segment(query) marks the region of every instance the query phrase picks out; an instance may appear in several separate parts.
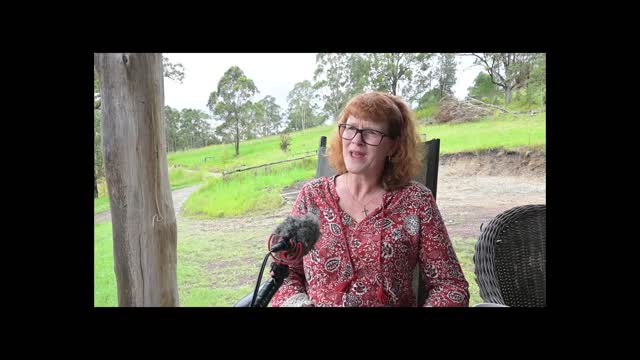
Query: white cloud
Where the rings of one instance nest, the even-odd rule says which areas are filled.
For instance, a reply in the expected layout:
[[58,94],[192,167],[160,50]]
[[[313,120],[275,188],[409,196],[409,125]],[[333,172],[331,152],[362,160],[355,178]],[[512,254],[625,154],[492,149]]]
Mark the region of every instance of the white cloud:
[[182,84],[173,80],[165,79],[165,104],[177,109],[188,108],[194,108],[208,112],[206,105],[210,93],[216,90],[218,81],[231,66],[236,65],[242,69],[246,76],[253,80],[259,91],[254,100],[258,100],[268,95],[273,96],[282,108],[286,108],[286,96],[296,83],[305,80],[312,80],[315,64],[315,53],[298,53],[294,54],[278,53],[272,53],[254,54],[250,53],[228,54],[224,53],[210,54],[195,53],[191,54],[175,54],[169,53],[164,55],[173,63],[181,63],[185,68],[185,77]]

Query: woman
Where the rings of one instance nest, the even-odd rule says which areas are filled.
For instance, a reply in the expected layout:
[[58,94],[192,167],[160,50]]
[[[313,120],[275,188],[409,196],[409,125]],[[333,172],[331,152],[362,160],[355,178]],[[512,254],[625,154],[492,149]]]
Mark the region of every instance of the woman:
[[309,212],[318,216],[321,228],[321,236],[314,248],[298,263],[290,267],[290,274],[272,300],[272,306],[362,306],[416,306],[416,296],[411,288],[415,266],[419,264],[427,289],[427,298],[424,306],[468,306],[468,287],[432,193],[424,185],[411,180],[421,168],[419,145],[414,116],[408,106],[398,97],[378,92],[372,92],[359,95],[350,100],[341,114],[335,136],[331,139],[328,156],[329,162],[339,175],[314,179],[303,186],[292,209],[292,216],[301,216]]

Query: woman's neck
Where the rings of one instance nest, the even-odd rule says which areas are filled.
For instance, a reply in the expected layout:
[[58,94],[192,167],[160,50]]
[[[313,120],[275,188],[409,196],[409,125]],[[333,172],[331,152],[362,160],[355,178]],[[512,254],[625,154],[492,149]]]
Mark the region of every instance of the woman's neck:
[[346,187],[350,191],[352,196],[359,200],[368,199],[371,195],[379,193],[383,190],[382,182],[380,178],[376,177],[371,177],[360,174],[346,173],[344,178]]

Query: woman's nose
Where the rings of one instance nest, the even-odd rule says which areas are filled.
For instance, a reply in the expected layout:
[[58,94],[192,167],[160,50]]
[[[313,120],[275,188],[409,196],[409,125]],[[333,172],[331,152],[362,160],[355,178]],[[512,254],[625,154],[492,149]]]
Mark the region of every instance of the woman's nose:
[[364,143],[362,136],[362,132],[357,132],[353,139],[350,141],[359,145]]

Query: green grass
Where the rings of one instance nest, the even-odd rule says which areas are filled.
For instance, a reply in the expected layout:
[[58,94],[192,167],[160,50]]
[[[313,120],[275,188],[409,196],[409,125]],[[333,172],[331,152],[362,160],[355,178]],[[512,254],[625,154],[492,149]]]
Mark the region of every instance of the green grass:
[[312,178],[316,170],[317,158],[307,158],[296,162],[272,165],[272,166],[229,175],[226,179],[218,178],[209,180],[207,184],[191,195],[184,205],[185,214],[206,217],[218,217],[242,215],[246,213],[277,208],[284,202],[280,193],[283,188],[297,182]]
[[[255,283],[265,250],[265,244],[271,229],[251,230],[236,229],[232,231],[210,231],[180,224],[178,231],[178,278],[180,302],[180,306],[232,306],[254,289]],[[263,282],[269,278],[267,265],[263,274]]]
[[106,179],[103,177],[97,182],[98,192],[100,196],[98,199],[94,198],[94,215],[101,212],[109,210],[110,206],[109,202],[108,191],[106,183]]
[[105,195],[96,199],[94,197],[94,215],[101,212],[106,211],[110,209],[109,197]]
[[427,106],[415,112],[416,118],[418,122],[423,121],[434,116],[434,115],[438,110],[438,104],[434,104]]
[[[302,131],[291,133],[291,142],[287,154],[280,149],[280,136],[272,136],[240,142],[240,155],[236,158],[234,144],[213,145],[203,148],[179,152],[169,153],[168,158],[169,165],[178,165],[194,169],[204,168],[209,171],[221,172],[243,167],[256,165],[302,156],[302,152],[318,150],[320,136],[329,136],[336,127],[333,125],[315,127]],[[205,157],[211,157],[205,162]]]
[[112,234],[112,222],[106,222],[94,225],[94,305],[97,307],[109,307],[118,306],[116,281],[115,277],[114,266]]
[[473,306],[480,303],[484,302],[481,298],[479,292],[479,288],[477,284],[474,271],[473,256],[476,239],[472,238],[467,239],[453,238],[452,243],[466,279],[469,284],[469,289],[470,297],[469,306]]
[[180,306],[185,307],[231,307],[253,290],[252,286],[246,286],[232,289],[223,288],[219,289],[203,288],[196,288],[191,290],[180,302],[181,302]]
[[[257,231],[245,231],[239,229],[232,232],[199,230],[180,223],[178,227],[177,263],[177,278],[180,307],[232,306],[254,289],[255,283],[265,250],[265,240],[272,229],[265,229]],[[94,225],[95,236],[94,241],[94,307],[118,307],[116,280],[114,270],[111,222]],[[263,283],[269,278],[267,265],[263,274]]]
[[419,127],[418,134],[426,134],[427,139],[437,138],[441,140],[440,150],[441,154],[462,152],[470,152],[482,150],[501,148],[507,149],[534,148],[545,151],[546,137],[546,113],[540,113],[533,116],[527,115],[520,115],[500,114],[477,121],[458,124],[446,124],[428,125]]
[[[546,116],[543,112],[534,116],[524,115],[497,114],[478,121],[460,124],[425,125],[419,127],[419,134],[426,134],[428,139],[436,137],[441,139],[441,153],[449,153],[463,151],[474,151],[493,148],[510,148],[543,146],[546,142]],[[280,150],[279,144],[280,140],[279,136],[273,136],[241,142],[240,147],[240,155],[236,158],[233,144],[213,145],[208,147],[179,152],[168,153],[168,161],[170,166],[181,166],[192,169],[201,169],[218,172],[277,161],[299,156],[306,151],[313,151],[318,148],[320,136],[330,136],[335,129],[335,124],[308,129],[303,132],[295,132],[290,134],[292,139],[289,152],[285,153]],[[432,116],[436,109],[436,105],[418,111],[417,116]],[[204,162],[205,156],[209,158]]]
[[169,179],[172,191],[174,190],[182,188],[202,182],[209,175],[204,169],[196,170],[196,171],[187,169],[179,168],[170,168],[169,171]]
[[[272,229],[224,231],[210,231],[181,223],[178,227],[178,237],[177,254],[178,258],[177,277],[180,307],[189,307],[232,306],[245,296],[253,291],[264,252],[265,240]],[[95,286],[94,303],[96,307],[111,307],[118,306],[116,285],[113,261],[113,252],[111,222],[95,224],[94,253]],[[452,242],[466,278],[469,283],[470,299],[470,306],[483,302],[480,296],[473,269],[473,252],[476,239],[462,239],[454,238]],[[263,274],[263,284],[268,278],[268,265]]]
[[[272,172],[266,175],[261,169],[231,175],[226,182],[220,179],[210,180],[207,185],[188,199],[183,209],[189,214],[204,217],[236,216],[255,211],[265,211],[276,208],[281,205],[282,201],[278,193],[283,187],[290,185],[297,181],[310,179],[314,174],[315,159],[313,165],[300,169],[281,164],[271,166]],[[419,127],[419,134],[426,134],[426,138],[441,138],[441,154],[461,152],[470,152],[498,148],[511,149],[532,148],[544,150],[546,142],[546,115],[541,113],[533,116],[498,114],[478,121],[459,124],[450,124],[428,125]],[[245,142],[241,144],[241,155],[237,158],[233,156],[233,144],[216,146],[173,154],[169,155],[170,163],[203,168],[198,162],[206,155],[214,157],[206,163],[208,168],[225,169],[263,164],[289,158],[304,151],[317,148],[320,136],[330,136],[335,126],[323,126],[292,134],[292,149],[287,155],[279,149],[279,137],[275,136]]]

